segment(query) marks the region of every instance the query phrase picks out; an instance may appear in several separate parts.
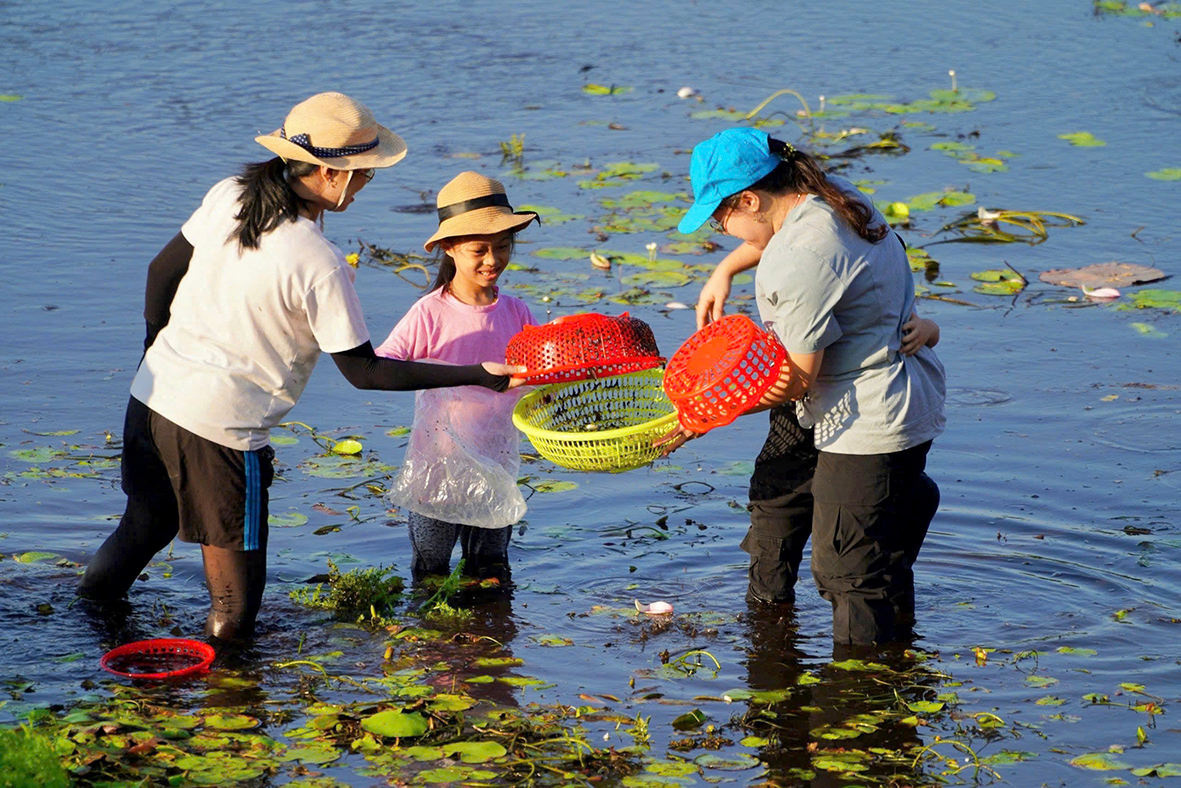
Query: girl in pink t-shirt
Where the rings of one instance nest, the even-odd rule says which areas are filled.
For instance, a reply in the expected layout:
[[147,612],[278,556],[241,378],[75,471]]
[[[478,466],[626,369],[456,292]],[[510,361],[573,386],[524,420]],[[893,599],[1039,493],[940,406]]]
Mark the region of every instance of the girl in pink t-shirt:
[[[508,581],[508,548],[512,526],[523,516],[526,506],[516,483],[519,467],[519,436],[510,416],[519,394],[467,387],[418,392],[416,396],[415,418],[403,466],[388,495],[389,502],[408,509],[413,579],[449,572],[450,557],[457,541],[461,544],[465,575]],[[463,172],[447,184],[438,194],[439,230],[423,245],[428,252],[440,247],[439,272],[430,290],[411,308],[376,351],[377,356],[463,365],[489,358],[503,358],[509,338],[536,321],[524,301],[500,293],[495,283],[510,261],[516,233],[539,217],[533,212],[513,212],[501,183],[474,172]]]

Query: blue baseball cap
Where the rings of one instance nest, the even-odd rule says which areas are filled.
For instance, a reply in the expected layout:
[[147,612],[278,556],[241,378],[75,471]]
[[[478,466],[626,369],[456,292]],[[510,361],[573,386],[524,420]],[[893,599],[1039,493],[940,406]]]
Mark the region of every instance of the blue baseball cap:
[[702,142],[693,149],[690,167],[690,178],[694,193],[694,203],[677,226],[680,233],[689,234],[701,227],[712,215],[724,199],[749,187],[774,170],[783,159],[770,152],[767,134],[754,128],[740,127],[725,130]]

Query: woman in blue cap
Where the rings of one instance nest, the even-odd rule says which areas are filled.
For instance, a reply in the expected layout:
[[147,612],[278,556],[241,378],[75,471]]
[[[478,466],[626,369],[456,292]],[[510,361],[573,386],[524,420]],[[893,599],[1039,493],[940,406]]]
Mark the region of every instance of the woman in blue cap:
[[[944,427],[945,371],[930,346],[939,340],[937,325],[914,318],[914,284],[904,245],[873,206],[849,183],[827,176],[813,158],[753,128],[734,128],[720,133],[694,148],[690,170],[695,202],[678,227],[689,234],[705,223],[744,242],[720,264],[698,303],[701,323],[719,316],[734,273],[757,265],[756,297],[761,319],[782,341],[790,357],[780,384],[760,405],[772,408],[772,430],[752,478],[752,525],[742,547],[751,553],[751,594],[776,601],[789,599],[808,532],[800,527],[811,504],[812,572],[819,591],[833,606],[833,639],[838,644],[862,645],[904,640],[914,621],[913,565],[938,505],[939,489],[925,473],[927,452]],[[688,436],[681,435],[668,444],[675,448]],[[809,431],[816,451],[806,444]]]

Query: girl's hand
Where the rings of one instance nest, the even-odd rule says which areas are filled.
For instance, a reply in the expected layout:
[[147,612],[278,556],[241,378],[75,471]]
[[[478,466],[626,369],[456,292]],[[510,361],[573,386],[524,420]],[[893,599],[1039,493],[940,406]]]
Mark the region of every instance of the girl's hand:
[[910,318],[902,327],[902,342],[900,348],[900,352],[905,355],[913,355],[921,348],[925,346],[933,347],[939,342],[940,332],[938,324],[933,320],[918,317],[913,311]]
[[[511,376],[518,373],[524,373],[529,369],[523,365],[511,365],[494,362],[483,362],[481,366],[490,374],[500,376]],[[526,385],[527,381],[522,378],[510,377],[508,388],[512,389],[522,385]]]
[[669,432],[654,441],[652,445],[657,448],[664,448],[660,456],[665,457],[682,446],[687,442],[700,436],[703,433],[698,433],[685,429],[678,424]]

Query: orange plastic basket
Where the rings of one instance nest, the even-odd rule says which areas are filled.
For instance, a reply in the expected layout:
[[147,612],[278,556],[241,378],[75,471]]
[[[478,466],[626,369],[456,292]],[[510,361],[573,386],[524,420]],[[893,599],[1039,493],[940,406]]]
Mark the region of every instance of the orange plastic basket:
[[680,424],[687,429],[700,433],[730,423],[739,415],[755,406],[763,395],[779,378],[787,354],[775,335],[760,328],[747,316],[729,315],[711,323],[691,336],[676,352],[667,365],[663,384],[666,394],[676,407]]
[[561,317],[541,326],[528,326],[509,340],[506,352],[506,362],[511,365],[524,365],[528,370],[513,376],[526,379],[531,384],[549,384],[612,376],[645,370],[662,365],[666,361],[660,354],[651,329],[647,324],[624,313],[616,318],[594,313],[582,313]]

